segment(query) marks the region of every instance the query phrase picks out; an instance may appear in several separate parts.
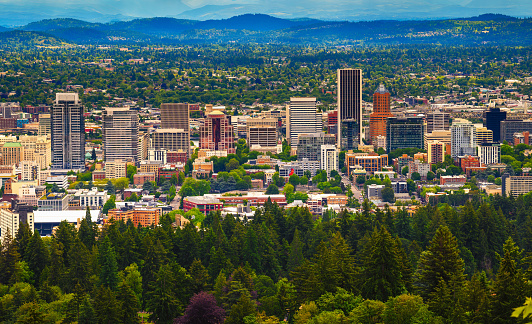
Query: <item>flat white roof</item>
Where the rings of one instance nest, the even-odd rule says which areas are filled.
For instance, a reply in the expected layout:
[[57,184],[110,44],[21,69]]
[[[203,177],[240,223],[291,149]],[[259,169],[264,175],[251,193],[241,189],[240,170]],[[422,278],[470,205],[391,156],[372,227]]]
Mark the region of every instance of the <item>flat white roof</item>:
[[[86,210],[77,210],[55,211],[46,211],[38,210],[34,212],[34,223],[59,223],[64,220],[70,223],[77,223],[78,218],[80,221],[85,218]],[[96,221],[100,213],[100,210],[90,210],[91,216],[92,221]]]

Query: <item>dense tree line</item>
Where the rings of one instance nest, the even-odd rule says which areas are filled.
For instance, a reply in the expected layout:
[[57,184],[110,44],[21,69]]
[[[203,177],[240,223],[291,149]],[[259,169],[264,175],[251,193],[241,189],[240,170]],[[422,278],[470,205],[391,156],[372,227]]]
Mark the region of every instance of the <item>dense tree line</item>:
[[348,321],[366,323],[519,323],[511,315],[513,309],[523,304],[526,296],[532,296],[530,259],[532,224],[532,194],[516,198],[492,197],[482,202],[468,203],[457,209],[446,205],[419,207],[412,215],[403,209],[371,210],[368,201],[363,203],[361,212],[354,214],[344,211],[317,219],[304,208],[283,209],[269,202],[256,211],[253,219],[243,222],[230,215],[223,218],[212,212],[196,227],[190,223],[182,228],[172,228],[173,218],[163,215],[159,227],[136,227],[130,222],[109,222],[100,231],[88,216],[77,229],[63,221],[52,237],[42,237],[23,224],[16,234],[6,233],[0,255],[0,317],[4,322],[39,323],[132,323],[139,322],[138,312],[142,310],[156,323],[211,323],[199,320],[204,313],[228,323],[275,323],[284,319],[294,323],[344,323]]

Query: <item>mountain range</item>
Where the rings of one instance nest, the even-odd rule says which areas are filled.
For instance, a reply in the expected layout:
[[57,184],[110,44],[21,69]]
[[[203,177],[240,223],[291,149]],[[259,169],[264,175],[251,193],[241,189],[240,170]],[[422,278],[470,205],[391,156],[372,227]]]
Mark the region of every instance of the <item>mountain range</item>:
[[470,18],[429,20],[411,20],[407,21],[391,20],[363,21],[359,22],[319,20],[315,19],[284,19],[262,14],[247,14],[224,19],[196,20],[169,18],[147,18],[105,23],[91,22],[68,18],[42,20],[12,29],[0,29],[0,40],[4,40],[3,46],[13,43],[23,43],[26,35],[28,44],[34,44],[36,39],[38,44],[104,44],[175,44],[198,43],[253,43],[298,44],[355,45],[434,44],[459,45],[473,46],[478,45],[513,45],[525,46],[532,43],[532,19],[523,19],[497,14],[487,14]]
[[186,0],[18,0],[0,0],[0,25],[14,27],[45,19],[70,18],[101,23],[132,20],[138,18],[164,17],[194,20],[226,19],[248,13],[259,13],[281,18],[293,19],[302,17],[314,19],[342,21],[385,20],[419,20],[468,17],[490,12],[520,17],[532,16],[532,1],[525,0],[350,0]]

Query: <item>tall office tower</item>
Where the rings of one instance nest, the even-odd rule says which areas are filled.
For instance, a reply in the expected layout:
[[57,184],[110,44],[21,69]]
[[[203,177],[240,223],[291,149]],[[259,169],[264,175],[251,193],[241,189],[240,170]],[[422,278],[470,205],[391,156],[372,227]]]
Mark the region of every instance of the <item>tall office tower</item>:
[[182,129],[188,131],[189,127],[189,105],[185,103],[163,103],[160,108],[161,116],[161,128],[166,129]]
[[431,112],[433,113],[428,113],[426,118],[427,124],[427,133],[431,133],[435,131],[449,130],[450,128],[450,115],[449,113],[439,112]]
[[[520,120],[508,119],[500,122],[500,135],[499,142],[507,141],[509,143],[513,143],[513,138],[515,133],[521,133],[527,131],[532,134],[532,120]],[[493,137],[495,142],[495,131]]]
[[322,145],[321,148],[321,152],[320,167],[321,169],[326,171],[329,176],[332,170],[338,171],[338,151],[336,147],[336,145]]
[[424,149],[424,139],[425,127],[423,118],[419,117],[412,117],[404,118],[390,117],[387,119],[386,132],[386,148],[388,152],[398,149],[407,148],[417,148]]
[[249,147],[257,146],[264,147],[277,147],[277,131],[276,127],[268,126],[252,126],[247,128],[247,142]]
[[298,138],[297,155],[298,160],[308,159],[310,161],[321,161],[321,151],[323,145],[334,145],[336,141],[334,134],[314,133],[312,134],[300,134]]
[[334,111],[332,111],[328,112],[327,117],[327,124],[328,134],[335,134],[335,137],[337,133],[338,117],[338,111],[336,110]]
[[506,112],[500,110],[500,108],[492,108],[488,111],[484,112],[484,126],[488,129],[493,131],[493,141],[497,142],[501,142],[504,140],[501,136],[501,122],[506,119]]
[[120,108],[106,108],[103,114],[103,134],[104,158],[106,162],[118,160],[138,162],[138,132],[139,128],[138,115],[137,111],[122,107]]
[[386,137],[386,123],[388,117],[393,117],[390,111],[390,94],[382,83],[374,93],[373,98],[373,112],[370,116],[370,140],[371,144],[375,145],[376,137],[381,136]]
[[476,133],[476,127],[470,122],[461,122],[459,123],[454,123],[451,127],[451,157],[454,159],[465,155],[476,156],[477,152],[476,151],[477,146]]
[[337,72],[337,85],[338,129],[338,147],[342,150],[348,150],[357,149],[361,140],[362,118],[362,71],[359,69],[339,69]]
[[83,169],[85,166],[85,134],[83,112],[83,106],[79,103],[78,93],[57,93],[55,103],[51,109],[51,130],[52,152],[52,169]]
[[288,121],[286,134],[293,149],[298,146],[298,136],[301,134],[305,134],[318,133],[322,132],[322,119],[321,114],[318,114],[316,110],[316,98],[291,98],[289,107],[288,108],[287,117]]
[[38,135],[49,135],[51,132],[51,119],[50,114],[39,114],[39,122]]
[[151,148],[156,150],[179,151],[186,152],[187,158],[190,157],[190,141],[189,132],[185,132],[180,129],[157,129],[152,133],[151,144]]
[[219,150],[224,150],[228,153],[235,153],[236,151],[234,145],[234,133],[233,128],[230,122],[230,118],[220,111],[215,110],[207,115],[204,121],[204,124],[200,126],[200,149]]

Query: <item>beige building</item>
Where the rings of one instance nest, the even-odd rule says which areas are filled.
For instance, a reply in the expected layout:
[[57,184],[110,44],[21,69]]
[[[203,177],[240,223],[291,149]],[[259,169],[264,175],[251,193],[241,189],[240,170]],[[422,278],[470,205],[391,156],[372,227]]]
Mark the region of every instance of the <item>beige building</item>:
[[24,149],[20,143],[16,142],[8,142],[3,145],[2,148],[1,152],[2,152],[3,165],[16,165],[21,161],[24,159]]
[[114,161],[110,161],[105,163],[105,178],[108,179],[114,179],[126,177],[127,173],[127,163],[124,161],[120,160],[116,160]]
[[28,223],[31,232],[35,231],[34,230],[34,220],[33,207],[20,203],[16,204],[13,202],[10,209],[0,209],[0,238],[3,240],[9,231],[11,237],[14,237],[17,232],[19,228],[21,223]]
[[493,131],[488,129],[485,127],[477,127],[476,131],[477,133],[476,134],[477,144],[479,145],[482,143],[489,143],[493,142]]
[[24,160],[29,161],[34,161],[38,164],[40,169],[46,169],[51,163],[52,152],[51,149],[51,141],[49,137],[45,136],[31,136],[25,135],[19,137],[19,142],[24,148]]
[[503,195],[508,196],[511,194],[512,196],[516,197],[520,195],[526,194],[532,191],[532,176],[510,176],[506,172],[502,177],[502,191]]
[[427,147],[428,163],[431,164],[442,162],[443,162],[445,158],[446,148],[446,144],[442,142],[438,141],[429,141],[431,142],[427,143]]
[[20,164],[21,176],[21,180],[24,181],[31,181],[36,180],[38,176],[39,166],[37,162],[33,161],[21,161]]
[[191,156],[190,155],[190,131],[183,129],[158,129],[152,134],[151,141],[151,148],[158,150],[163,149],[170,151],[177,151],[181,150],[187,152],[187,157]]
[[52,134],[51,133],[51,119],[50,114],[39,114],[39,120],[38,133],[40,136],[44,136]]
[[451,144],[451,131],[449,130],[436,130],[438,131],[434,131],[431,133],[426,133],[424,136],[425,149],[428,149],[428,144],[426,144],[430,141],[437,141],[442,142],[446,144]]

